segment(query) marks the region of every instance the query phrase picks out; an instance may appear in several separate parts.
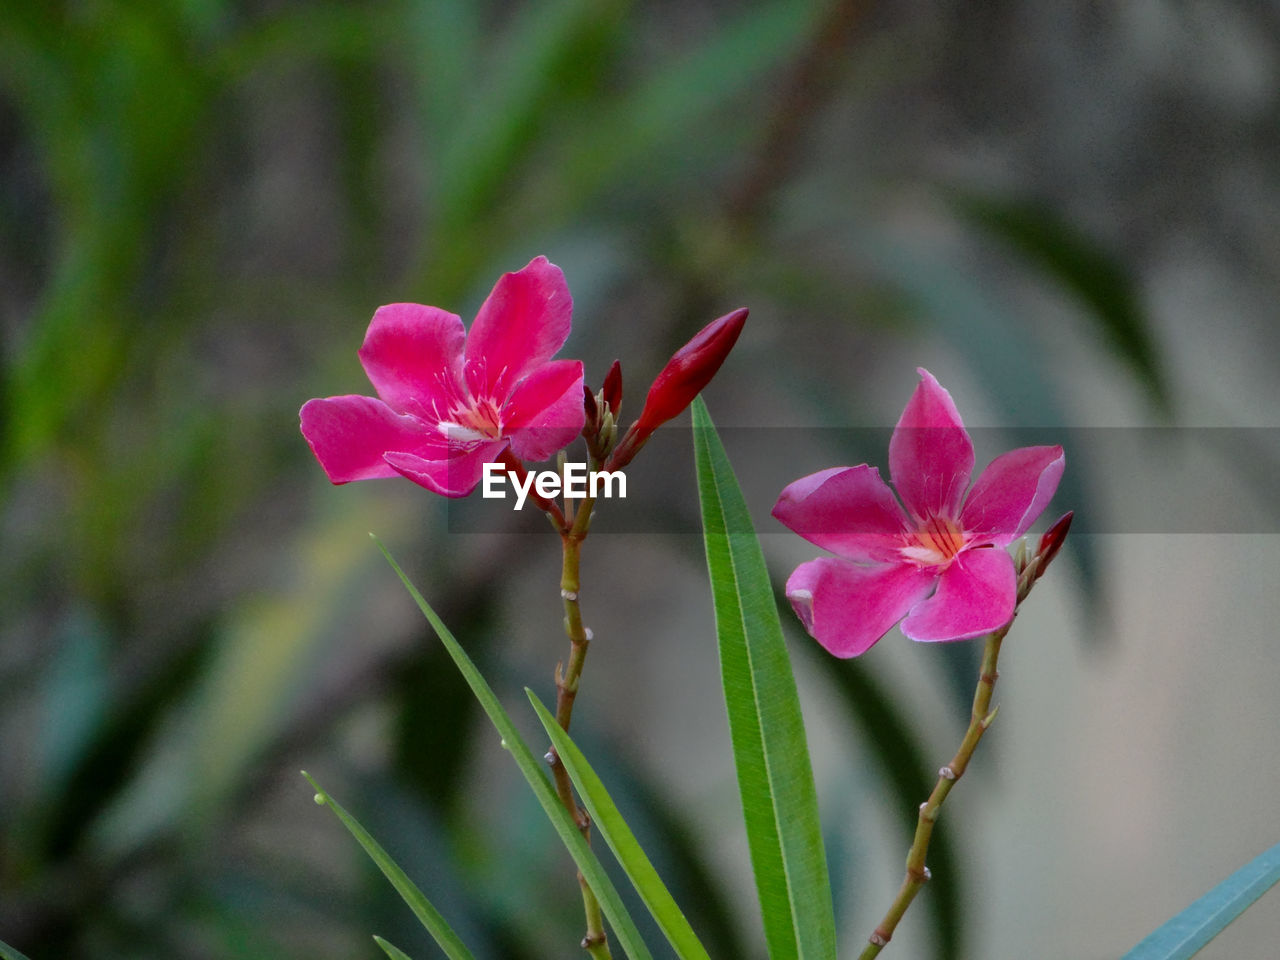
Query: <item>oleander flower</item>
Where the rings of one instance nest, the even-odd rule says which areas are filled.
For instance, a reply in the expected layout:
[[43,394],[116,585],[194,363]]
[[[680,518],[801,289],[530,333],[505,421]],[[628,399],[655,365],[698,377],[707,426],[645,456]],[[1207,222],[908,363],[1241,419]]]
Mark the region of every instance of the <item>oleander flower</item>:
[[897,424],[889,445],[889,471],[898,499],[872,466],[836,467],[797,480],[783,490],[772,512],[779,521],[815,544],[838,555],[802,563],[787,580],[786,595],[809,633],[832,654],[846,658],[861,655],[899,622],[905,636],[918,641],[951,641],[981,636],[1006,624],[1014,614],[1017,590],[1014,563],[1005,547],[1028,530],[1055,493],[1066,462],[1060,445],[1018,448],[993,459],[970,489],[974,457],[972,443],[949,393],[925,369],[918,369],[921,380]]
[[448,498],[466,496],[478,485],[485,462],[496,462],[511,454],[522,460],[544,461],[573,441],[584,427],[582,362],[551,359],[570,335],[572,301],[561,269],[539,256],[521,270],[502,275],[481,307],[468,335],[459,316],[436,307],[407,303],[390,304],[376,310],[358,355],[378,397],[347,395],[307,401],[300,413],[302,433],[333,484],[401,475]]

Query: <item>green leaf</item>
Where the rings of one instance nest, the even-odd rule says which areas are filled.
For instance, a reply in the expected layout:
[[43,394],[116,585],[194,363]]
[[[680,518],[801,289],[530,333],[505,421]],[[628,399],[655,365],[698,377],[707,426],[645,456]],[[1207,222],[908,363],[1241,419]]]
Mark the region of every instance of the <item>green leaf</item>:
[[693,402],[694,441],[708,565],[712,585],[724,692],[749,846],[771,960],[836,957],[831,891],[819,822],[814,782],[797,692],[764,559],[742,493],[702,399]]
[[967,222],[987,232],[1032,265],[1044,272],[1078,300],[1112,348],[1141,380],[1163,412],[1169,411],[1170,401],[1166,379],[1137,290],[1136,283],[1128,271],[1093,240],[1054,210],[1041,204],[1002,197],[963,193],[951,196],[952,208]]
[[4,960],[30,960],[26,956],[17,950],[0,941],[0,957]]
[[653,960],[623,904],[616,889],[570,815],[564,808],[535,758],[494,693],[458,642],[411,582],[386,548],[375,536],[375,542],[426,618],[447,650],[501,737],[503,745],[512,755],[534,794],[591,888],[625,953],[634,960]]
[[1280,879],[1280,844],[1277,844],[1234,873],[1224,881],[1157,929],[1124,956],[1121,960],[1184,960],[1193,956],[1223,930]]
[[396,863],[351,814],[329,796],[307,772],[303,771],[303,775],[315,789],[317,802],[330,807],[391,883],[425,928],[451,960],[474,960],[473,956],[436,909]]
[[[801,647],[834,685],[851,723],[861,731],[861,740],[879,771],[886,794],[892,798],[892,808],[899,817],[903,851],[911,845],[918,822],[917,804],[929,794],[934,782],[931,768],[915,732],[894,699],[884,690],[864,664],[856,660],[842,660],[829,656],[818,644],[806,639]],[[931,913],[939,958],[953,960],[963,955],[965,916],[962,908],[965,896],[964,875],[957,865],[957,856],[946,823],[938,823],[932,836],[927,860],[934,874],[929,883],[929,893],[922,906]],[[783,595],[780,588],[774,596]]]
[[[672,58],[611,101],[601,101],[599,110],[565,152],[563,165],[565,182],[572,184],[579,199],[653,172],[653,155],[677,142],[685,152],[692,136],[731,100],[762,82],[761,78],[792,56],[821,14],[822,4],[810,5],[780,0],[766,4],[754,5],[683,55]],[[681,153],[682,163],[689,163],[687,153]]]
[[391,960],[412,960],[405,953],[384,939],[375,935],[373,938],[377,944]]
[[623,818],[602,782],[576,745],[534,693],[526,687],[526,692],[590,815],[594,826],[607,843],[665,936],[681,959],[698,958],[709,960],[709,956]]

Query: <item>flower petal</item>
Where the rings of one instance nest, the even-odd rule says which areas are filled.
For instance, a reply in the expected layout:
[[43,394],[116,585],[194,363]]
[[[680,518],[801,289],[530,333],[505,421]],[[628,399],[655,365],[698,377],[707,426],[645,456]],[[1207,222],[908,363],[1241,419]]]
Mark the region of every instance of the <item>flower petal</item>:
[[956,516],[970,479],[974,461],[973,446],[951,396],[928,371],[918,368],[921,381],[906,407],[890,440],[889,453],[890,474],[895,487],[908,511],[921,520],[934,516]]
[[961,521],[971,540],[980,539],[1002,547],[1023,535],[1052,499],[1064,470],[1065,460],[1061,446],[1038,446],[1015,449],[995,458],[979,476],[964,506]]
[[423,457],[408,453],[390,452],[385,455],[386,463],[397,473],[434,492],[452,498],[466,497],[480,483],[484,463],[497,461],[507,443],[503,440],[461,449],[454,447],[449,450],[449,455],[436,458]]
[[771,513],[782,523],[811,542],[851,560],[862,562],[885,562],[897,557],[905,527],[904,514],[888,485],[881,479],[878,468],[863,465],[831,468],[802,478],[788,485],[781,493]]
[[412,416],[398,414],[381,400],[356,395],[309,400],[300,410],[301,431],[332,483],[340,484],[359,480],[397,476],[382,457],[388,451],[411,451],[417,453],[440,446],[427,431],[427,426]]
[[1016,595],[1016,576],[1012,559],[1003,549],[981,548],[962,552],[940,576],[937,593],[915,607],[902,623],[902,632],[911,639],[919,641],[945,641],[965,639],[983,635],[1005,625],[1013,617]]
[[467,384],[474,396],[491,398],[502,404],[519,381],[557,352],[568,337],[571,325],[572,299],[561,269],[540,255],[520,271],[503,274],[481,307],[468,335],[465,350]]
[[800,565],[787,581],[786,592],[796,613],[810,634],[833,655],[843,658],[857,657],[870,648],[931,590],[936,578],[935,570],[908,564],[860,566],[838,558],[820,558]]
[[583,399],[583,363],[575,359],[543,363],[518,384],[502,412],[502,431],[510,439],[513,452],[522,460],[543,461],[574,441],[581,432],[585,422]]
[[381,307],[375,312],[359,354],[363,367],[382,400],[398,412],[411,413],[432,421],[445,417],[459,386],[465,333],[460,317],[435,307],[409,303],[397,303]]

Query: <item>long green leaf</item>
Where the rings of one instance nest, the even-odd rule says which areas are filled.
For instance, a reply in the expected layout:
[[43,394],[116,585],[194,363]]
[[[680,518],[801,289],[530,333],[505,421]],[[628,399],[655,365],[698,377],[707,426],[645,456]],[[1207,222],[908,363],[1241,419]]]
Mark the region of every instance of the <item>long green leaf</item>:
[[381,542],[374,536],[375,542],[414,600],[447,650],[501,737],[505,748],[510,752],[546,814],[597,898],[625,953],[634,960],[652,960],[615,887],[543,773],[542,769],[492,690],[456,639],[428,604]]
[[701,398],[693,403],[694,442],[708,565],[712,586],[724,691],[749,847],[771,960],[836,957],[835,932],[829,879],[819,823],[814,782],[797,692],[764,559],[734,473]]
[[[932,773],[918,737],[900,707],[859,660],[839,660],[824,653],[816,642],[800,645],[832,683],[852,726],[856,726],[874,764],[880,768],[881,782],[900,820],[902,849],[910,847],[918,822],[917,802],[928,795],[934,781],[925,772]],[[958,869],[954,845],[945,823],[936,825],[927,857],[933,873],[923,907],[932,914],[938,960],[953,960],[964,955],[965,915],[962,909],[965,895],[964,873]],[[774,596],[783,596],[780,582]]]
[[303,775],[316,790],[316,801],[331,808],[391,883],[425,928],[451,960],[474,960],[473,955],[449,926],[442,916],[390,856],[351,814],[329,796],[307,772],[303,770]]
[[4,960],[30,960],[26,956],[17,950],[0,941],[0,957]]
[[377,944],[391,960],[412,960],[405,953],[384,939],[375,935],[373,938]]
[[710,960],[709,956],[614,803],[603,783],[575,744],[533,692],[526,688],[526,692],[590,815],[595,828],[605,840],[669,942],[682,960]]
[[952,208],[969,223],[997,238],[1030,264],[1040,269],[1081,302],[1088,314],[1120,359],[1127,363],[1148,390],[1163,413],[1169,413],[1171,402],[1167,379],[1152,333],[1150,320],[1141,301],[1137,282],[1121,261],[1111,256],[1104,248],[1058,212],[1042,204],[1005,197],[959,192],[951,194]]
[[1217,886],[1157,929],[1124,956],[1121,960],[1184,960],[1193,956],[1270,888],[1280,880],[1280,844],[1277,844],[1238,870]]

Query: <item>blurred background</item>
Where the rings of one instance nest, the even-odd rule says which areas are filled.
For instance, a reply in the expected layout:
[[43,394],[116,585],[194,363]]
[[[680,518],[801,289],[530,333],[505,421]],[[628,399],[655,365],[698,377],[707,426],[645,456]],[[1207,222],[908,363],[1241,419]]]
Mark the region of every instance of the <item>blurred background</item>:
[[[746,304],[752,319],[707,397],[747,491],[776,581],[817,552],[767,515],[780,486],[815,469],[886,458],[856,427],[892,427],[924,364],[952,391],[985,456],[1062,431],[1069,472],[1049,513],[1078,512],[1069,548],[1025,607],[1003,656],[999,720],[943,814],[926,889],[889,951],[901,958],[1113,958],[1277,838],[1280,386],[1280,11],[1268,2],[1077,4],[551,0],[536,2],[13,1],[0,6],[0,504],[0,939],[41,958],[374,958],[373,932],[424,959],[437,949],[297,772],[304,767],[378,835],[482,958],[575,957],[583,920],[569,861],[452,667],[366,534],[381,535],[524,722],[523,685],[551,699],[553,664],[563,656],[557,542],[540,518],[478,501],[462,509],[400,480],[330,487],[297,431],[297,409],[309,397],[370,392],[354,353],[378,304],[414,299],[471,317],[498,275],[544,253],[564,269],[576,301],[566,356],[583,358],[592,385],[621,357],[628,419],[666,357],[709,319]],[[678,421],[630,469],[630,500],[654,527],[601,510],[584,550],[583,610],[595,633],[573,728],[716,958],[763,957],[723,713],[688,436]],[[854,955],[896,890],[916,808],[966,725],[977,645],[913,646],[895,631],[858,662],[825,658],[786,615],[832,862],[843,954]],[[1264,959],[1280,940],[1280,900],[1273,890],[1202,956]]]

